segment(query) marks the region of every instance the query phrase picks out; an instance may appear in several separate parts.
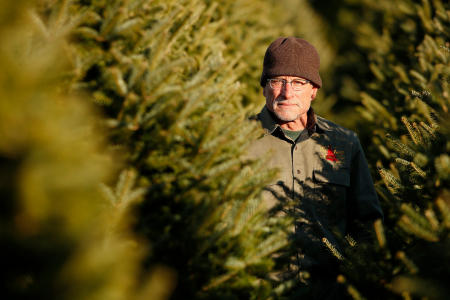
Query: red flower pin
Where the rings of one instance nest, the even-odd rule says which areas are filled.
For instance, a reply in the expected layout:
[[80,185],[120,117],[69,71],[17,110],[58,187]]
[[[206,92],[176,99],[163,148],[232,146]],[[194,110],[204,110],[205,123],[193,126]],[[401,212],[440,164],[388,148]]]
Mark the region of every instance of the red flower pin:
[[332,150],[331,145],[328,148],[327,154],[326,155],[326,159],[334,162],[337,162],[338,160],[335,154],[335,151]]

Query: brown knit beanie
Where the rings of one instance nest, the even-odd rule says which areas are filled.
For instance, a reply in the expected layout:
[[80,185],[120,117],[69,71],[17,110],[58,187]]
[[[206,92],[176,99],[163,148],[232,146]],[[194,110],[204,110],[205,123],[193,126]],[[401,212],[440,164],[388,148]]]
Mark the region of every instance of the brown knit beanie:
[[277,76],[295,76],[304,78],[309,80],[319,87],[322,87],[322,81],[319,74],[319,69],[320,61],[319,56],[315,48],[309,43],[306,40],[294,37],[280,37],[270,44],[265,54],[263,66],[263,70],[260,83],[263,88],[266,84],[267,79]]

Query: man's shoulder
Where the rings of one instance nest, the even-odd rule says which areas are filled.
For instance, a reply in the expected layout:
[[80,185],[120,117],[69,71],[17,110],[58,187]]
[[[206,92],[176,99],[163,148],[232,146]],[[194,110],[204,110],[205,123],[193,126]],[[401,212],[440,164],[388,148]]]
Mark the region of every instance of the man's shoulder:
[[317,127],[325,132],[327,132],[331,133],[337,137],[344,138],[353,139],[351,140],[357,139],[357,134],[353,131],[320,116],[316,115],[316,121]]
[[251,115],[248,120],[253,121],[258,123],[257,128],[261,130],[256,133],[260,137],[270,134],[274,131],[277,126],[275,121],[266,107],[264,106],[262,110],[259,113]]

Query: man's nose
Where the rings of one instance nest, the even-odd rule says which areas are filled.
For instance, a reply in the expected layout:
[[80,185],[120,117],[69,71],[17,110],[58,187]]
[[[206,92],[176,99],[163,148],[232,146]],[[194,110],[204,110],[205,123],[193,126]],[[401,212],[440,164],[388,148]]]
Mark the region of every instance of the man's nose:
[[289,98],[293,96],[294,92],[292,88],[291,83],[287,82],[282,86],[282,91],[281,89],[282,94],[285,98]]

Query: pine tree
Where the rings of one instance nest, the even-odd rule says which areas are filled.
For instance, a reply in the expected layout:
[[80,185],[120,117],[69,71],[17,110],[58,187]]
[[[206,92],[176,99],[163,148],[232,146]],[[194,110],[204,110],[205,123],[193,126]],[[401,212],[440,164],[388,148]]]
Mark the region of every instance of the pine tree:
[[[449,265],[449,215],[450,201],[448,188],[449,182],[449,98],[448,75],[450,71],[448,44],[450,21],[450,6],[442,1],[422,1],[418,3],[404,0],[394,5],[388,1],[371,2],[370,6],[381,22],[381,26],[368,22],[362,24],[358,42],[368,53],[371,62],[370,67],[375,77],[361,97],[365,108],[360,111],[371,123],[373,134],[374,154],[378,153],[378,167],[383,183],[377,187],[385,213],[384,226],[380,221],[375,224],[376,237],[378,241],[376,245],[359,245],[348,248],[340,282],[345,283],[353,299],[414,299],[420,297],[430,299],[447,299],[450,294],[447,284]],[[384,167],[385,161],[391,161],[388,167]]]
[[[257,76],[262,55],[254,50],[263,51],[270,40],[279,35],[275,26],[269,22],[269,6],[248,1],[102,1],[42,1],[35,16],[44,36],[68,33],[66,53],[74,67],[66,75],[65,89],[74,94],[91,96],[107,116],[100,121],[107,134],[110,146],[125,161],[126,169],[114,188],[110,185],[103,187],[104,194],[115,203],[119,199],[130,199],[146,190],[141,204],[129,207],[134,211],[135,230],[151,244],[151,250],[146,254],[145,269],[164,264],[177,274],[177,285],[172,298],[243,298],[266,299],[274,292],[268,275],[275,267],[271,255],[286,246],[285,220],[267,217],[259,208],[259,194],[272,173],[263,171],[264,161],[250,162],[242,158],[246,147],[254,136],[255,127],[245,120],[256,102]],[[128,184],[129,169],[133,173],[135,184]],[[252,76],[254,89],[244,89]]]
[[61,76],[71,69],[65,56],[62,35],[40,36],[36,31],[36,18],[26,1],[2,1],[0,5],[0,63],[2,70],[0,77],[0,191],[2,197],[0,213],[0,234],[1,260],[0,281],[2,299],[166,299],[173,284],[173,272],[161,267],[144,273],[141,266],[143,256],[148,249],[144,243],[138,244],[129,227],[129,212],[120,210],[103,199],[99,192],[99,183],[111,181],[113,156],[105,149],[104,134],[95,125],[98,116],[89,103],[61,91]]

